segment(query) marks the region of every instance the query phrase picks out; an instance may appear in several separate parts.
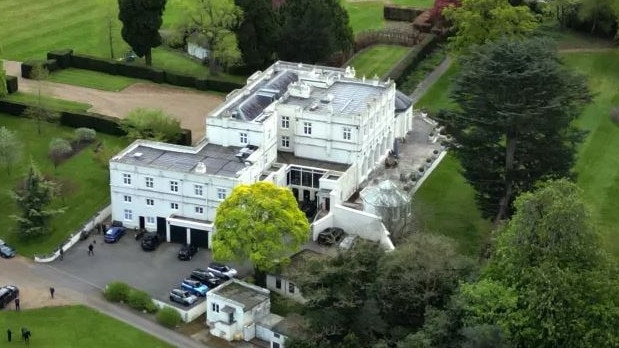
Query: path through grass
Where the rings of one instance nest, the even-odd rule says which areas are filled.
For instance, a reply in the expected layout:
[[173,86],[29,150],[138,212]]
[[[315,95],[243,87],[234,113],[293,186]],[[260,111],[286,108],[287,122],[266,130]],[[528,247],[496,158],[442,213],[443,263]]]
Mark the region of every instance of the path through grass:
[[[7,194],[0,194],[0,205],[3,209],[0,219],[0,226],[4,226],[0,232],[0,237],[16,247],[17,251],[22,255],[31,256],[35,254],[44,254],[52,251],[66,238],[109,202],[109,187],[108,170],[94,161],[93,154],[93,146],[89,147],[61,164],[54,170],[53,164],[47,155],[50,141],[54,137],[72,138],[75,129],[42,122],[42,134],[38,136],[36,124],[33,120],[0,114],[0,124],[17,133],[23,145],[21,161],[13,167],[9,176],[4,168],[0,172],[0,192],[6,193],[15,188],[26,173],[30,160],[34,161],[42,172],[48,177],[61,184],[62,197],[55,200],[53,205],[57,207],[66,207],[66,212],[53,220],[53,233],[48,236],[31,241],[22,241],[15,232],[15,223],[9,216],[18,212],[13,199]],[[121,149],[129,143],[126,139],[98,133],[96,138],[103,142],[105,147]]]
[[355,68],[357,77],[365,76],[368,78],[372,78],[376,75],[380,78],[393,67],[410,49],[409,47],[390,45],[374,45],[357,54],[349,64]]
[[[127,324],[84,306],[63,306],[17,311],[0,311],[0,326],[3,330],[12,329],[14,342],[6,346],[16,345],[24,346],[19,332],[22,327],[28,328],[31,332],[30,346],[40,348],[62,347],[67,348],[106,348],[145,347],[154,348],[171,346],[156,338]],[[3,336],[4,341],[7,336]]]

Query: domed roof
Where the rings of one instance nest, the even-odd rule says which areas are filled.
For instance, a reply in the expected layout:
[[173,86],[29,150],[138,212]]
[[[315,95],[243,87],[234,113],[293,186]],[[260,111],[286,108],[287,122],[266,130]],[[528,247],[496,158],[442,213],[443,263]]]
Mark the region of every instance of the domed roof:
[[377,186],[369,187],[363,190],[363,200],[365,204],[369,204],[374,206],[387,207],[395,207],[405,205],[410,202],[410,198],[407,193],[399,189],[395,183],[389,180],[386,180],[379,183]]
[[396,89],[395,100],[395,112],[401,112],[405,111],[409,108],[410,108],[413,103],[412,99],[400,91]]

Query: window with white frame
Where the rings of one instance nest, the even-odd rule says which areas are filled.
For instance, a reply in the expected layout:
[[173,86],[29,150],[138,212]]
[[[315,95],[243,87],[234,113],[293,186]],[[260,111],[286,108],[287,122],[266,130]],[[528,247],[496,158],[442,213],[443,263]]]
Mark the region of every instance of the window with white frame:
[[224,188],[218,188],[217,191],[217,195],[218,199],[223,200],[226,198],[227,194],[227,190]]
[[154,225],[155,223],[155,217],[149,216],[147,217],[146,218],[146,223],[150,225]]
[[281,121],[281,128],[286,129],[290,128],[289,127],[289,120],[290,120],[289,116],[282,116]]
[[154,206],[154,199],[146,199],[146,205],[149,206]]
[[311,135],[312,133],[312,123],[310,122],[304,122],[303,131],[304,134]]
[[132,201],[132,197],[127,195],[124,195],[124,202],[127,203],[131,203]]
[[352,129],[349,127],[343,127],[342,132],[343,130],[343,139],[346,140],[351,140],[352,134]]
[[154,186],[154,179],[151,177],[145,177],[145,186],[148,188],[153,188]]
[[281,139],[281,146],[285,148],[289,148],[290,146],[290,137],[288,136],[282,136]]
[[127,220],[132,220],[132,210],[126,209],[124,211],[124,219]]
[[123,183],[127,185],[131,185],[131,174],[123,173]]
[[203,207],[199,206],[196,206],[194,209],[196,214],[203,214],[204,210]]
[[248,137],[247,133],[241,132],[240,135],[240,143],[243,144],[247,144],[248,142]]
[[178,207],[178,203],[171,203],[170,205],[171,209],[176,210],[178,210],[179,206]]
[[170,191],[173,192],[178,192],[179,187],[178,186],[178,181],[170,181]]
[[203,196],[203,185],[194,185],[194,194],[197,196]]

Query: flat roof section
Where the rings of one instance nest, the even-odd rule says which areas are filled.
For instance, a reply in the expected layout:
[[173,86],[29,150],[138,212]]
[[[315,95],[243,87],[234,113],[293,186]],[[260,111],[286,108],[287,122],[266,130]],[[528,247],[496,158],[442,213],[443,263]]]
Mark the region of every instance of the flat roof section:
[[242,304],[245,309],[250,309],[269,299],[269,292],[264,289],[266,291],[259,291],[249,286],[244,285],[240,281],[233,279],[211,291],[221,296],[231,300]]
[[370,82],[342,81],[337,81],[327,88],[313,87],[309,98],[294,97],[290,96],[283,103],[287,104],[299,106],[318,112],[330,112],[331,108],[335,114],[350,115],[357,115],[362,113],[367,108],[367,104],[373,97],[378,97],[384,93],[386,89],[382,84],[374,85]]
[[187,173],[194,173],[198,174],[195,169],[199,162],[204,163],[205,169],[204,174],[224,176],[233,178],[238,176],[237,172],[246,166],[244,163],[239,161],[235,155],[242,149],[238,147],[225,147],[213,144],[208,144],[204,145],[196,152],[180,152],[172,148],[168,149],[163,149],[141,144],[121,157],[112,160],[119,163],[161,169],[178,172]]
[[278,151],[277,162],[282,163],[289,165],[294,165],[317,168],[327,170],[342,172],[346,172],[350,168],[350,164],[345,164],[332,162],[322,161],[299,157],[295,156],[293,153]]

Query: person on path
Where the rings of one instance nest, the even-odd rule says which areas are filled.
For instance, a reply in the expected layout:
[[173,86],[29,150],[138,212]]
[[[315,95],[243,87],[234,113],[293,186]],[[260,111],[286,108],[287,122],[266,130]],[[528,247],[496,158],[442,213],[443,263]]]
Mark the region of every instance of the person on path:
[[90,244],[88,247],[88,255],[90,256],[94,255],[94,248],[93,244]]
[[50,287],[49,291],[50,291],[51,298],[54,299],[55,289],[54,287]]
[[9,329],[7,329],[7,336],[8,342],[11,342],[12,340],[12,331]]
[[20,300],[21,299],[17,298],[15,300],[15,307],[16,311],[19,311],[20,309]]
[[64,253],[63,248],[62,246],[59,250],[59,257],[62,262],[63,259],[63,255]]

